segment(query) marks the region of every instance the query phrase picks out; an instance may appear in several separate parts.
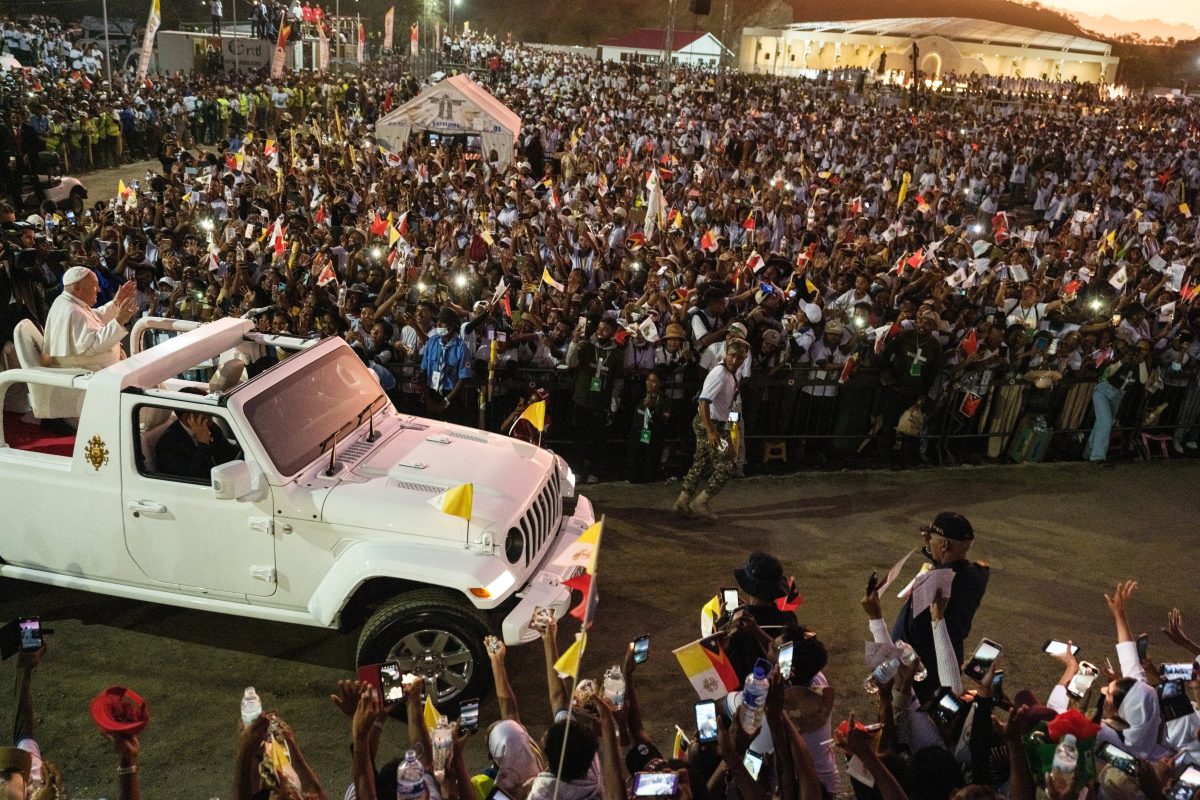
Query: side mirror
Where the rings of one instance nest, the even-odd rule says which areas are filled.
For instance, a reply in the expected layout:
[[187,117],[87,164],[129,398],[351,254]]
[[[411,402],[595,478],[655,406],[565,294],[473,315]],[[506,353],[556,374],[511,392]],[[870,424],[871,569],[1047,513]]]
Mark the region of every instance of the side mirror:
[[254,501],[259,499],[265,484],[264,476],[257,466],[243,460],[235,460],[214,467],[211,471],[211,485],[216,499],[221,500]]

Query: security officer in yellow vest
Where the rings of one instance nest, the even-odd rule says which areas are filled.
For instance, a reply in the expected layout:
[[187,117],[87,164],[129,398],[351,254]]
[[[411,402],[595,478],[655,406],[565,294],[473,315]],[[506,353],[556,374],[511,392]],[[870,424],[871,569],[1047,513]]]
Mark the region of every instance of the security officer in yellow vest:
[[64,134],[66,149],[67,162],[64,166],[64,171],[85,169],[88,165],[87,154],[87,144],[83,127],[88,116],[87,112],[80,110],[78,115],[66,124]]
[[94,168],[99,162],[100,124],[99,111],[95,109],[91,115],[81,111],[83,138],[83,146],[87,155],[88,165]]
[[46,150],[57,153],[62,159],[64,155],[63,144],[65,127],[64,122],[64,116],[62,110],[54,110],[51,114],[47,130],[44,136],[44,146]]
[[216,98],[218,127],[217,132],[217,140],[224,143],[228,140],[230,131],[230,123],[232,114],[230,98],[233,94],[232,90],[226,90],[226,93]]
[[120,133],[120,123],[116,112],[110,105],[106,104],[102,107],[98,120],[99,146],[100,155],[94,159],[100,168],[115,168],[120,162],[118,152]]

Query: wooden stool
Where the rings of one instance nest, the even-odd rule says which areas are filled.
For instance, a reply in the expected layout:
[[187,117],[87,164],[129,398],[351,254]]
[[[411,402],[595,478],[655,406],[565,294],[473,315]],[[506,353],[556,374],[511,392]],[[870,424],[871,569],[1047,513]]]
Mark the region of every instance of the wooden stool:
[[1159,434],[1143,433],[1141,436],[1141,442],[1144,455],[1148,460],[1154,458],[1151,452],[1151,443],[1156,444],[1164,460],[1169,460],[1169,450],[1168,446],[1172,439],[1170,435]]
[[762,448],[761,464],[765,464],[774,461],[787,462],[787,445],[786,441],[764,441]]

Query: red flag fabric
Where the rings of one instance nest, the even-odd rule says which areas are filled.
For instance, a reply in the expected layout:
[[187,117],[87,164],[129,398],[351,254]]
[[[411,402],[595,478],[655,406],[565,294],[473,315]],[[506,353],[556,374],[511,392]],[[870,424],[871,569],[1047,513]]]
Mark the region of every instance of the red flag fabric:
[[336,274],[330,264],[327,264],[322,270],[317,280],[317,286],[324,286],[336,280]]
[[968,356],[973,355],[978,351],[978,343],[975,329],[970,329],[961,342],[961,346],[963,350]]
[[387,232],[388,225],[386,220],[377,213],[370,225],[369,231],[372,235],[381,236],[385,235]]
[[398,224],[396,226],[398,231],[402,236],[407,237],[409,234],[409,227],[407,224],[407,218],[410,213],[406,210],[400,217]]
[[852,374],[856,367],[858,362],[858,354],[856,352],[846,361],[839,376],[839,384],[843,384],[847,382],[849,378]]
[[755,251],[753,251],[747,260],[745,266],[745,268],[756,274],[765,266],[765,263],[761,256]]
[[794,577],[789,577],[787,583],[787,593],[782,597],[775,599],[775,605],[780,611],[787,612],[792,612],[802,605],[803,601],[803,597],[799,594]]
[[923,249],[911,255],[905,262],[906,265],[916,269],[920,267],[925,258]]
[[751,210],[742,224],[743,229],[752,231],[756,229],[756,224],[753,210]]
[[315,221],[318,225],[323,223],[326,219],[325,208],[324,203],[318,207],[317,212],[315,216]]
[[700,241],[700,248],[705,251],[714,251],[718,249],[718,245],[715,237],[711,229],[703,234]]
[[959,412],[969,419],[974,416],[982,402],[982,397],[972,392],[967,392],[961,402]]

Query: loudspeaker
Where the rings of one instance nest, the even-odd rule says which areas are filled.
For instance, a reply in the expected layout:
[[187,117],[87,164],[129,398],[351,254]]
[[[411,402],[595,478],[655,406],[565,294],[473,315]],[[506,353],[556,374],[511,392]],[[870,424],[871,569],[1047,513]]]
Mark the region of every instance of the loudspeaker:
[[708,15],[711,10],[711,0],[689,0],[689,11],[695,15]]

